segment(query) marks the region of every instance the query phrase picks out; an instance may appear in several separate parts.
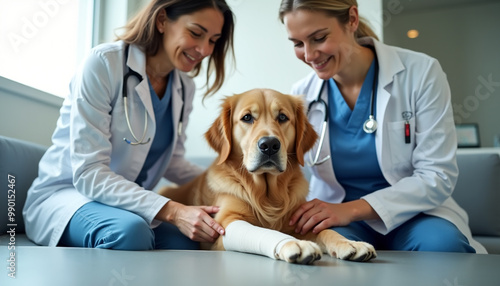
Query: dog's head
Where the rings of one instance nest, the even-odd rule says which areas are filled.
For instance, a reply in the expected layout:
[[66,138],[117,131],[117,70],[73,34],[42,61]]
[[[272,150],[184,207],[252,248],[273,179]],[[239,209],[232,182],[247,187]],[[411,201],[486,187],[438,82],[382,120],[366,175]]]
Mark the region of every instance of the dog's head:
[[220,154],[217,164],[221,164],[228,160],[239,160],[249,172],[257,174],[266,173],[279,173],[284,172],[290,160],[296,160],[299,164],[304,165],[304,154],[312,147],[318,136],[307,120],[304,110],[304,104],[301,98],[283,94],[269,89],[255,89],[226,98],[223,103],[221,113],[207,132],[205,136],[211,147]]

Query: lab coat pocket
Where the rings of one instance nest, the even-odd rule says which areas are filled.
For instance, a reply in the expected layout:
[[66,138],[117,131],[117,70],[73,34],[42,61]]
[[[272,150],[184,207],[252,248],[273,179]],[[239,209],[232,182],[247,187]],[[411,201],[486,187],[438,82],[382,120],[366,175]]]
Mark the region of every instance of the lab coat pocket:
[[404,120],[392,122],[388,122],[387,125],[388,144],[390,144],[390,153],[393,170],[400,175],[408,175],[413,171],[412,162],[412,155],[415,144],[414,128],[415,124],[415,120],[413,118],[408,121]]

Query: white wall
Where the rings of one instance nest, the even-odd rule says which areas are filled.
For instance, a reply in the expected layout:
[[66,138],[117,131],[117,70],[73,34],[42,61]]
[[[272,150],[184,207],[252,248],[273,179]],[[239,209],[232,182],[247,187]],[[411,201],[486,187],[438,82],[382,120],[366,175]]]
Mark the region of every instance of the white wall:
[[[236,71],[227,77],[223,86],[217,94],[205,100],[203,105],[201,100],[204,89],[200,89],[195,98],[194,108],[187,131],[188,139],[186,143],[187,157],[213,157],[217,155],[210,149],[204,139],[203,135],[209,127],[218,114],[220,102],[223,97],[255,88],[271,88],[286,93],[290,91],[292,84],[309,73],[311,69],[295,57],[292,44],[289,40],[284,25],[278,20],[278,11],[281,0],[227,0],[236,17],[235,42]],[[381,0],[359,0],[358,3],[361,15],[368,19],[377,34],[382,38],[382,5]],[[199,77],[194,80],[199,88],[205,85],[204,77]]]
[[59,109],[62,104],[63,99],[47,93],[18,83],[0,76],[0,135],[26,140],[47,146],[51,145],[51,136],[54,130],[59,113]]
[[[204,140],[203,135],[217,115],[221,98],[225,96],[255,88],[271,88],[285,93],[289,91],[293,83],[311,71],[307,66],[295,58],[291,42],[287,40],[287,35],[284,27],[278,19],[278,11],[280,0],[228,0],[228,4],[232,7],[236,20],[235,43],[236,71],[228,76],[223,88],[214,96],[206,100],[203,106],[201,100],[203,92],[204,78],[201,76],[195,80],[200,89],[195,99],[194,108],[187,131],[188,137],[186,148],[188,157],[212,157],[216,155],[208,146]],[[50,145],[50,138],[54,129],[62,99],[56,97],[16,83],[0,77],[0,135],[10,136],[35,142],[45,145]],[[381,0],[359,0],[360,13],[371,22],[374,29],[378,35],[382,37],[382,7]],[[101,41],[105,39],[109,41],[114,39],[114,29],[124,25],[125,17],[117,15],[107,18],[100,30],[96,40]],[[123,1],[112,0],[114,4],[123,3],[126,7],[118,9],[110,9],[114,5],[101,5],[101,12],[105,14],[115,11],[130,14],[131,7],[138,7],[137,2],[127,4]]]

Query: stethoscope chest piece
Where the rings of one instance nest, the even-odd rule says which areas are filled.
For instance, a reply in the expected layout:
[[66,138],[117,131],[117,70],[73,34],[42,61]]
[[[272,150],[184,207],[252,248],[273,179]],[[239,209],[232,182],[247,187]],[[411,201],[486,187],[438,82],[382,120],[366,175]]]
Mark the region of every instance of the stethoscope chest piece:
[[369,133],[374,133],[377,129],[378,125],[376,120],[375,120],[373,115],[370,115],[368,119],[364,122],[363,127],[364,132]]

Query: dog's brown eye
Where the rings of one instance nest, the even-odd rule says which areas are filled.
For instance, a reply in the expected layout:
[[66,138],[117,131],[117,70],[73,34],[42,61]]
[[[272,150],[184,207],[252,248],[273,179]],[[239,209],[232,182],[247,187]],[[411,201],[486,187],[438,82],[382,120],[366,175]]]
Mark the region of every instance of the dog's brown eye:
[[251,114],[247,114],[245,115],[240,119],[243,121],[247,123],[253,123],[253,118]]
[[278,115],[278,121],[281,123],[283,123],[289,120],[289,118],[284,114],[282,113]]

